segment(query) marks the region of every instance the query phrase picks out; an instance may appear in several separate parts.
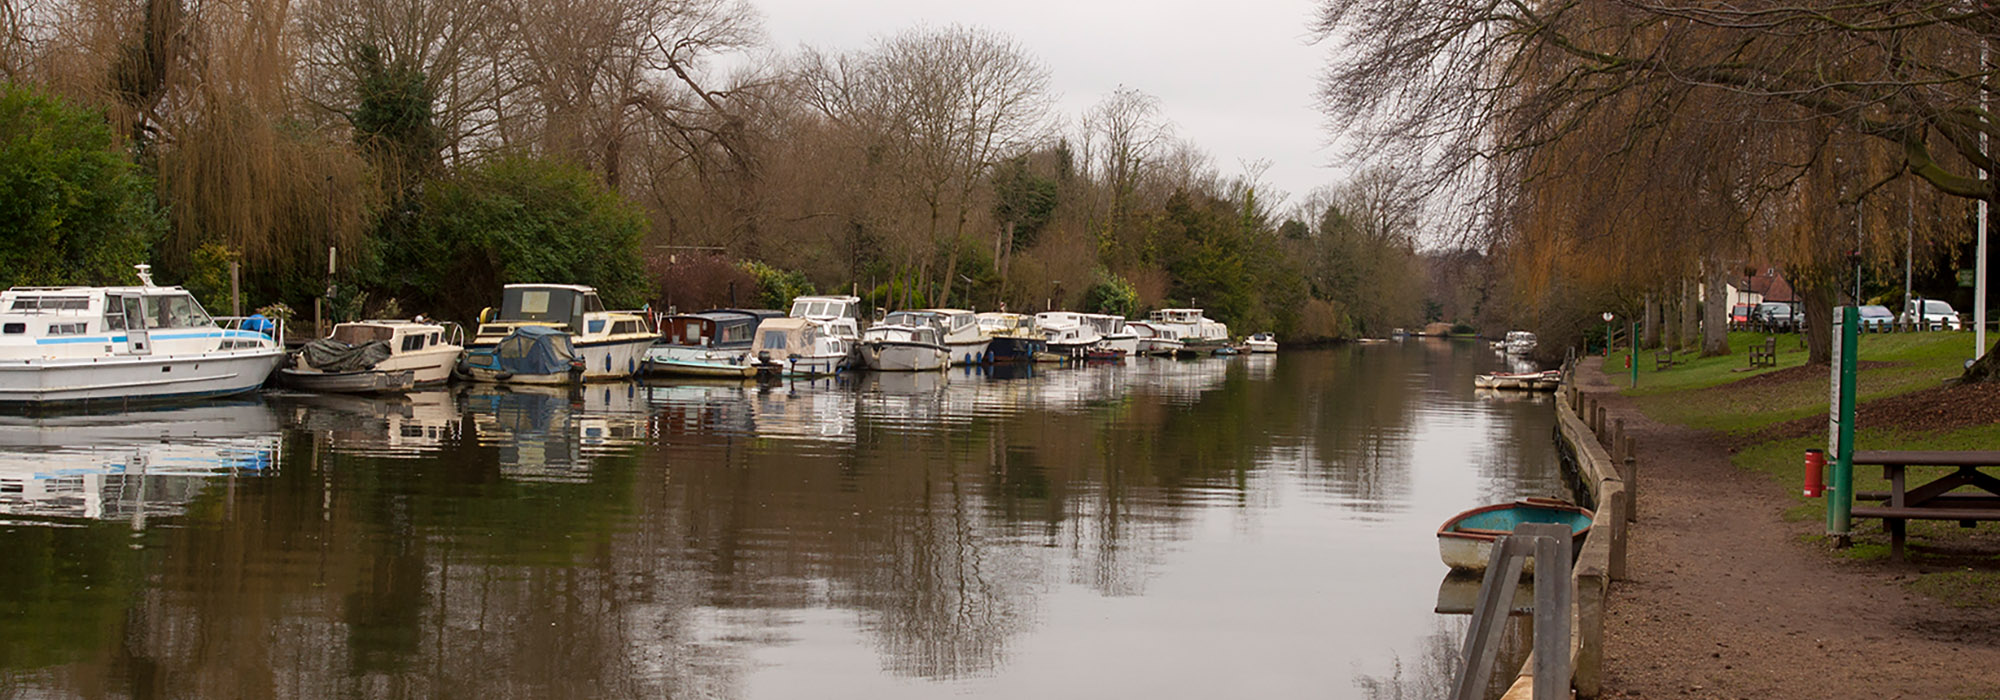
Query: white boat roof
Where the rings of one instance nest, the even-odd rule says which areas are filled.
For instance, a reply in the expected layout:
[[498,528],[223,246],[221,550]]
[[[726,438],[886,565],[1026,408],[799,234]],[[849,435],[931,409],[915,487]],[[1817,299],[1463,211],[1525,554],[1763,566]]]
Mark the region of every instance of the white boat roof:
[[504,285],[504,289],[562,289],[585,293],[597,293],[594,288],[586,285],[543,283],[512,283]]
[[800,301],[811,301],[818,302],[825,301],[851,303],[860,303],[860,298],[856,296],[846,295],[817,295],[815,296],[800,296],[792,298],[793,303]]

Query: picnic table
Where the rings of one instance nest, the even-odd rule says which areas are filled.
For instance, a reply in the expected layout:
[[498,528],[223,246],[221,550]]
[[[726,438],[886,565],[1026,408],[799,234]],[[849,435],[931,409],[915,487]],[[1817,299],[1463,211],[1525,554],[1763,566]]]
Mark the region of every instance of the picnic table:
[[[1854,465],[1881,465],[1890,484],[1889,492],[1856,492],[1856,500],[1883,501],[1883,506],[1854,506],[1850,513],[1855,517],[1882,518],[1891,537],[1892,559],[1903,561],[1906,535],[1905,523],[1911,519],[1958,521],[1962,527],[1972,527],[1979,521],[2000,520],[2000,479],[1982,470],[2000,469],[2000,451],[1921,451],[1864,450],[1853,453]],[[1952,471],[1940,477],[1913,487],[1908,484],[1910,467],[1950,467]],[[1975,487],[1984,493],[1958,491],[1964,487]]]

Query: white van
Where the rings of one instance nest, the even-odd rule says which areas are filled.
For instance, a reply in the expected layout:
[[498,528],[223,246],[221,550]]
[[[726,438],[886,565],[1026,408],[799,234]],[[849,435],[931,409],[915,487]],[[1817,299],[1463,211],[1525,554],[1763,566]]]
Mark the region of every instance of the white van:
[[[1961,330],[1959,315],[1947,301],[1933,299],[1913,300],[1914,304],[1921,304],[1922,311],[1921,324],[1925,330]],[[1911,310],[1907,309],[1898,319],[1898,323],[1908,323],[1911,319]]]

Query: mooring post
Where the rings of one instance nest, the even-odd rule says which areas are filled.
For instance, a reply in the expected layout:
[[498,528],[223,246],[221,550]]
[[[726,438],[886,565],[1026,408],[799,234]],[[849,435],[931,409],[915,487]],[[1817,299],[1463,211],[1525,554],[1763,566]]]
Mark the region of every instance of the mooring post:
[[1614,459],[1619,459],[1623,457],[1622,450],[1624,446],[1625,423],[1623,418],[1616,418],[1613,422],[1612,436],[1610,447],[1612,451]]
[[1636,458],[1636,443],[1633,439],[1628,437],[1626,443],[1625,455],[1619,464],[1620,477],[1623,484],[1623,489],[1625,504],[1624,512],[1627,522],[1636,522],[1637,481]]
[[1579,700],[1590,700],[1600,696],[1602,689],[1604,622],[1603,608],[1608,586],[1605,573],[1594,564],[1587,561],[1579,561],[1576,568],[1575,584],[1578,630],[1577,653],[1572,685]]
[[1571,577],[1572,533],[1568,526],[1552,524],[1526,524],[1516,528],[1514,537],[1532,538],[1536,563],[1534,627],[1534,700],[1569,700],[1572,675],[1570,652],[1573,594]]
[[1598,440],[1602,445],[1608,425],[1608,409],[1600,401],[1595,408],[1595,414],[1596,418],[1595,422],[1594,431]]
[[1628,502],[1625,484],[1607,479],[1600,483],[1599,504],[1601,509],[1607,510],[1603,522],[1610,531],[1604,534],[1609,535],[1607,574],[1611,580],[1627,580],[1626,557],[1630,530],[1625,512]]

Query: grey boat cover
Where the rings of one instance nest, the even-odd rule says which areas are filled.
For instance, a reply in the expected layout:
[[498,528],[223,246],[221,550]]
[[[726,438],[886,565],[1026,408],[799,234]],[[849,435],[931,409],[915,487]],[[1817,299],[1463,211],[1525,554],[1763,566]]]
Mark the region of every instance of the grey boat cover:
[[300,351],[301,358],[314,369],[329,373],[361,371],[370,369],[392,355],[392,350],[387,341],[379,340],[353,345],[328,338],[321,338],[308,342]]

